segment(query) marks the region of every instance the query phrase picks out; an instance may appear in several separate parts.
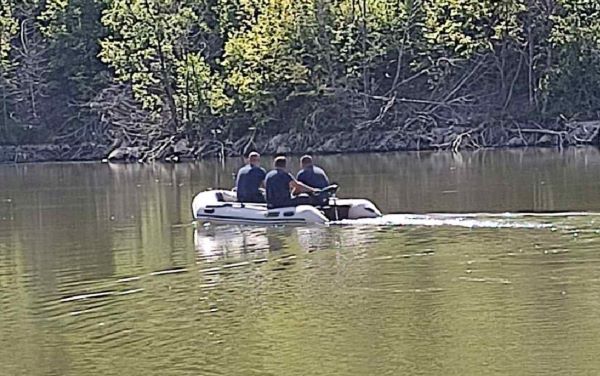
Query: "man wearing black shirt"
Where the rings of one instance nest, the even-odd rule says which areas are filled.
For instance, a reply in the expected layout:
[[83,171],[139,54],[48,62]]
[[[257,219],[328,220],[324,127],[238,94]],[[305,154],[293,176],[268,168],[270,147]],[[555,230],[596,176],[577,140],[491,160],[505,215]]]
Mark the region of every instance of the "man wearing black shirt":
[[322,189],[329,186],[329,180],[323,169],[319,168],[320,167],[314,165],[311,155],[305,155],[301,157],[301,165],[302,169],[298,172],[297,176],[297,180],[311,187],[315,188]]
[[264,168],[260,167],[260,154],[256,152],[250,152],[248,159],[248,163],[237,172],[236,184],[237,198],[239,202],[256,203],[264,203],[265,199],[263,195],[259,190],[265,179],[266,173]]
[[295,194],[306,193],[313,193],[317,190],[298,181],[286,170],[287,162],[285,157],[281,156],[274,159],[274,165],[275,169],[271,170],[266,176],[265,182],[267,203],[269,208],[274,208],[303,205],[310,205],[312,201],[311,197],[304,197],[300,196],[291,198],[291,193]]

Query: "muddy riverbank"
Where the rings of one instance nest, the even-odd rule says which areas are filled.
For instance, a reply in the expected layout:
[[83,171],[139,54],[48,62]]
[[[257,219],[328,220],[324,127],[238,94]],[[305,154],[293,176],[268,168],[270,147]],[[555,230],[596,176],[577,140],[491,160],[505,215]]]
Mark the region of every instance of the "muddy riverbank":
[[0,146],[0,163],[14,163],[60,161],[102,161],[138,162],[157,161],[174,162],[234,156],[253,150],[269,155],[284,153],[297,154],[308,152],[322,154],[364,152],[445,150],[455,151],[485,148],[522,147],[564,147],[586,145],[600,145],[599,133],[600,129],[600,121],[590,121],[571,123],[544,127],[536,123],[470,127],[464,126],[455,126],[414,130],[399,129],[375,131],[364,131],[356,130],[322,134],[293,132],[283,134],[250,136],[241,138],[235,141],[213,137],[168,136],[146,145],[129,145],[121,140],[114,140],[109,144],[88,142],[73,145],[69,144],[8,145]]

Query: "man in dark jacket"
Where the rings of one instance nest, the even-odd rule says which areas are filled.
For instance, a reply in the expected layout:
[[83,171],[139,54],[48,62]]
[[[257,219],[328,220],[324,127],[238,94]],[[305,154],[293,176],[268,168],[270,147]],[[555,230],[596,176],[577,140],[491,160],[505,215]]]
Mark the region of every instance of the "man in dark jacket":
[[311,155],[305,155],[301,157],[301,165],[302,169],[298,172],[297,176],[297,180],[308,186],[315,188],[322,189],[326,187],[330,184],[327,176],[323,170],[317,166],[314,165]]
[[236,179],[236,185],[237,197],[239,202],[254,203],[264,203],[265,199],[260,189],[263,184],[266,174],[265,168],[260,167],[260,154],[256,152],[251,152],[248,157],[248,163],[239,170]]
[[287,161],[284,156],[280,156],[274,159],[274,170],[271,170],[266,176],[265,182],[266,190],[266,199],[269,208],[274,208],[303,205],[310,205],[312,201],[311,197],[296,196],[292,198],[291,194],[310,193],[318,191],[296,180],[287,170]]

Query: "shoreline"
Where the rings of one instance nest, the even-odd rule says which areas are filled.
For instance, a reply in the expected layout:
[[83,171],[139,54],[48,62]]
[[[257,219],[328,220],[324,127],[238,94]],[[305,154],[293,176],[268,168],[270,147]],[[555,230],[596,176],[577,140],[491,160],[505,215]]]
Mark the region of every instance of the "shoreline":
[[[561,126],[559,130],[536,126],[518,125],[508,128],[503,126],[469,127],[452,126],[445,128],[432,128],[426,131],[384,130],[347,131],[317,135],[298,132],[283,133],[270,136],[265,135],[250,139],[242,139],[235,143],[211,139],[191,140],[169,136],[170,145],[164,148],[164,152],[152,161],[172,163],[230,157],[239,157],[244,151],[255,150],[264,155],[274,155],[281,154],[298,155],[308,153],[323,155],[383,152],[424,151],[452,151],[533,147],[538,148],[555,148],[559,149],[576,146],[593,146],[600,147],[600,120],[599,121],[576,122]],[[0,164],[86,161],[132,163],[148,162],[144,148],[133,146],[122,146],[115,148],[110,145],[87,142],[76,145],[59,144],[0,145]]]

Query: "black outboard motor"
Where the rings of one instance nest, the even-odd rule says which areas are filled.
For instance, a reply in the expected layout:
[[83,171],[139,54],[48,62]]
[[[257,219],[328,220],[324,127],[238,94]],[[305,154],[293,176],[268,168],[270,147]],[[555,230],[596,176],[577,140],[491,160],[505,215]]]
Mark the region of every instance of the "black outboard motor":
[[328,186],[321,189],[314,193],[313,198],[313,205],[319,207],[329,206],[329,198],[336,196],[336,193],[339,188],[338,184],[333,184]]

